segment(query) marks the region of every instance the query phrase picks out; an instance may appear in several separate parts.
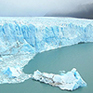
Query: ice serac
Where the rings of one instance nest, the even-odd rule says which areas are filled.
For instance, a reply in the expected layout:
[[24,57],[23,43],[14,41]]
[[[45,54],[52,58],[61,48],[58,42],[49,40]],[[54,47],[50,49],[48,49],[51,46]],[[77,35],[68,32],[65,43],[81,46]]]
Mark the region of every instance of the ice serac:
[[58,87],[63,90],[68,90],[72,91],[80,87],[83,87],[87,85],[85,81],[81,78],[80,74],[77,72],[75,68],[72,69],[72,70],[64,74],[65,73],[61,73],[61,75],[57,74],[47,73],[43,72],[45,73],[42,73],[39,71],[38,70],[34,72],[33,76],[32,74],[32,79],[37,80],[44,83],[54,86]]
[[[49,50],[54,49],[61,47],[68,46],[72,45],[77,44],[80,42],[93,42],[93,21],[91,20],[80,19],[68,18],[41,18],[37,17],[27,18],[13,18],[3,17],[5,18],[0,18],[0,84],[5,83],[17,83],[22,82],[27,79],[31,77],[31,75],[25,74],[23,71],[23,67],[38,53]],[[14,76],[17,78],[9,78],[11,73],[11,72],[14,73],[14,70],[10,68],[15,68],[13,69],[19,68],[20,70],[20,72],[18,76]],[[8,71],[10,74],[6,74]],[[5,71],[7,72],[4,72]]]
[[19,76],[20,74],[20,68],[8,67],[3,73],[9,77],[10,78],[15,78]]

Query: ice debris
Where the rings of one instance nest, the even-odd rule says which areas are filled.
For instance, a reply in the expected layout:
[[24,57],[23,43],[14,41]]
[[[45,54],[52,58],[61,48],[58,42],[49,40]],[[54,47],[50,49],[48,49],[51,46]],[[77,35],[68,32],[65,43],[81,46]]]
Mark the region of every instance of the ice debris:
[[23,82],[28,79],[31,78],[31,74],[26,74],[21,70],[23,69],[17,66],[11,67],[13,66],[7,66],[9,67],[4,67],[0,73],[0,84],[7,83],[18,83]]
[[63,90],[68,90],[72,91],[80,87],[83,87],[87,85],[85,81],[84,81],[80,75],[76,70],[74,67],[73,69],[65,74],[60,74],[62,75],[57,74],[47,73],[43,72],[45,73],[41,73],[39,70],[35,71],[33,75],[32,74],[32,79],[37,80],[44,83],[54,86],[56,86]]
[[15,78],[19,76],[20,76],[21,70],[20,72],[20,68],[9,67],[2,72],[10,78]]

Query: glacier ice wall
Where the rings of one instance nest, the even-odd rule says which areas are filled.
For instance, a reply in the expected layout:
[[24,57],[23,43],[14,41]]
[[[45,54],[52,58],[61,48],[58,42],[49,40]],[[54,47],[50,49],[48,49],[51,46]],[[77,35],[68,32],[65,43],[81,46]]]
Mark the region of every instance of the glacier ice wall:
[[[77,44],[80,42],[93,42],[93,21],[91,20],[80,19],[70,18],[49,18],[45,17],[45,18],[42,17],[38,18],[40,17],[24,18],[26,17],[20,18],[12,18],[4,17],[6,18],[1,17],[0,20],[0,83],[15,83],[22,82],[26,79],[30,78],[32,76],[26,74],[22,71],[24,66],[38,53],[49,50],[54,49],[61,47],[68,46],[72,45]],[[16,74],[18,71],[19,76],[18,74],[16,78],[9,78],[10,74],[12,73],[14,73],[8,69],[14,68],[13,69],[14,72],[17,67],[18,68],[21,70],[16,70]],[[4,72],[7,73],[9,74],[4,74]]]

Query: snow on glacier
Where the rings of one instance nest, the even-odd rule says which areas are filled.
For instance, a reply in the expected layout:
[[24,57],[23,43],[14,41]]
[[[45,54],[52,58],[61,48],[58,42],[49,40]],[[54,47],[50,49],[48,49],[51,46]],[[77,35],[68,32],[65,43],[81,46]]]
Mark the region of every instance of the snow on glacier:
[[42,73],[39,71],[38,70],[34,72],[33,76],[32,74],[32,79],[37,80],[44,83],[54,86],[58,87],[63,90],[70,90],[71,91],[76,89],[80,87],[83,87],[87,85],[85,81],[81,78],[80,74],[77,72],[75,68],[72,69],[72,70],[66,73],[61,73],[61,75],[57,74],[47,73],[44,72]]
[[[45,17],[40,17],[24,18],[26,17],[20,18],[16,18],[1,17],[0,20],[0,84],[5,83],[17,83],[22,82],[27,79],[31,78],[31,74],[26,74],[23,72],[23,68],[37,53],[41,53],[41,52],[66,46],[68,46],[80,43],[81,42],[93,42],[93,21],[91,20],[80,19],[70,18],[55,18],[53,17],[49,18]],[[11,72],[11,68],[17,73],[16,68],[19,68],[20,73],[18,73],[16,77],[17,78],[9,78],[10,76],[9,74],[3,74],[7,72],[7,70]],[[14,76],[12,74],[15,72],[12,72],[11,76]]]

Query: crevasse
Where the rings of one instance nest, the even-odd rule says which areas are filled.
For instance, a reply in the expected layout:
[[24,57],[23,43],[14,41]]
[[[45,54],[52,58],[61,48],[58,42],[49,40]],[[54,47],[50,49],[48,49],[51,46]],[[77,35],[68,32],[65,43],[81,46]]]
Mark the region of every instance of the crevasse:
[[[93,42],[93,21],[91,20],[80,19],[70,18],[44,18],[40,17],[30,18],[9,18],[5,17],[7,18],[0,18],[0,83],[17,83],[22,82],[27,79],[31,77],[31,73],[30,75],[26,74],[22,71],[24,66],[38,53],[49,50],[54,49],[61,47],[68,46],[80,43],[81,42]],[[13,71],[16,71],[16,73],[20,73],[16,76],[16,75],[9,74],[11,73],[11,69],[13,66]],[[8,74],[5,73],[8,71]],[[13,78],[14,77],[16,78]]]

